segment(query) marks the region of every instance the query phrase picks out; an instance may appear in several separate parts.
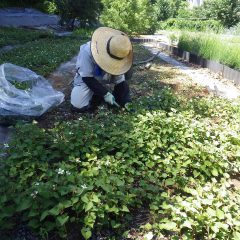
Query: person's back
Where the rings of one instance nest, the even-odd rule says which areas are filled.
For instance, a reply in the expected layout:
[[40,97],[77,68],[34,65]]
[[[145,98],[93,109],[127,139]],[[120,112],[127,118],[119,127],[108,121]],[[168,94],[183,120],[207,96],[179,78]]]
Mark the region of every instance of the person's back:
[[[127,103],[131,101],[130,97],[128,84],[126,83],[124,73],[130,69],[132,64],[132,46],[130,41],[126,34],[114,29],[102,27],[96,30],[93,35],[91,42],[81,45],[76,65],[77,71],[74,81],[74,87],[71,94],[71,103],[76,110],[83,111],[90,109],[93,102],[98,102],[99,103],[103,100],[111,105],[123,106]],[[106,83],[111,83],[115,84],[113,93],[110,93],[104,85]]]

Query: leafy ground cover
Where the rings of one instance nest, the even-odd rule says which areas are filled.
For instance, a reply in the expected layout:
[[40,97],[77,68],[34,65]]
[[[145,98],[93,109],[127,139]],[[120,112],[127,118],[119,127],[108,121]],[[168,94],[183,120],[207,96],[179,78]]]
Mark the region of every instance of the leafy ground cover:
[[13,28],[7,27],[1,27],[0,30],[0,47],[1,47],[9,45],[15,45],[22,44],[27,42],[32,41],[39,39],[46,38],[52,38],[53,36],[54,35],[47,31],[39,31],[35,30],[35,31],[28,29]]
[[46,76],[56,69],[62,62],[66,62],[70,58],[78,53],[79,47],[81,42],[78,38],[68,37],[63,37],[59,38],[55,37],[51,37],[53,38],[41,39],[26,43],[17,48],[2,54],[0,57],[0,64],[8,62],[24,67],[28,68],[32,70],[41,75]]
[[213,34],[209,35],[202,33],[182,33],[179,39],[179,43],[178,44],[179,48],[184,49],[182,50],[193,52],[207,59],[219,61],[221,63],[228,65],[228,66],[236,69],[240,69],[240,41],[238,37],[233,37],[223,38],[222,36]]
[[[231,184],[230,179],[238,179],[240,154],[239,147],[240,108],[239,101],[233,102],[211,96],[207,91],[191,83],[189,79],[167,64],[157,59],[149,70],[137,66],[130,84],[133,100],[131,112],[101,106],[96,112],[87,114],[71,113],[68,99],[63,105],[51,112],[37,122],[16,125],[16,137],[7,147],[8,156],[1,163],[0,189],[3,194],[0,197],[1,206],[0,217],[0,224],[5,234],[20,224],[26,224],[44,239],[81,239],[81,235],[86,239],[100,239],[150,239],[154,236],[158,239],[239,239],[240,229],[240,217],[239,190]],[[140,60],[150,54],[138,46],[134,46],[136,60]]]

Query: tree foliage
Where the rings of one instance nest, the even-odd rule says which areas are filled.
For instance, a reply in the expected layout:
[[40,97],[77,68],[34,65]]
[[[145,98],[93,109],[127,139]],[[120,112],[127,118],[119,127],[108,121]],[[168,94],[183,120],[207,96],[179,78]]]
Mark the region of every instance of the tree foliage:
[[38,9],[42,11],[45,11],[45,3],[49,2],[45,0],[1,0],[0,3],[0,8],[17,7],[30,7]]
[[102,0],[103,6],[103,11],[101,15],[101,22],[105,25],[114,28],[116,28],[129,33],[139,33],[154,32],[156,24],[154,13],[153,5],[147,0],[117,0],[113,1],[111,0]]
[[173,18],[177,16],[180,8],[183,4],[186,4],[186,0],[156,0],[155,5],[154,3],[155,9],[155,13],[157,17],[157,20],[162,21],[163,21],[169,18]]
[[57,10],[61,18],[61,24],[62,24],[66,23],[69,27],[73,29],[75,20],[77,19],[80,21],[80,25],[83,27],[96,21],[99,12],[100,6],[100,1],[96,0],[87,0],[89,1],[81,0],[55,0],[55,5],[56,3]]
[[203,9],[203,14],[208,18],[212,18],[220,20],[223,24],[224,26],[229,27],[233,26],[239,22],[240,20],[240,1],[238,0],[207,0],[204,2]]

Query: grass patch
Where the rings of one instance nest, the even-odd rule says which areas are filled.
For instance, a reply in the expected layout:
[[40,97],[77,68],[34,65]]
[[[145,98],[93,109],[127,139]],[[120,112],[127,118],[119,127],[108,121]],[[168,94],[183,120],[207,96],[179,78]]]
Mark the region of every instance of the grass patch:
[[45,76],[49,74],[58,67],[61,63],[66,61],[78,53],[81,43],[78,39],[63,37],[65,38],[57,38],[43,39],[37,40],[33,42],[29,42],[19,47],[1,55],[0,58],[0,64],[7,62],[31,69],[31,70],[36,72],[41,75]]
[[25,43],[31,41],[37,40],[43,38],[53,38],[54,36],[50,32],[46,31],[41,31],[25,29],[14,28],[6,27],[1,27],[0,30],[0,47],[6,46],[9,45],[16,45]]
[[74,36],[79,37],[83,39],[90,39],[95,29],[93,28],[76,28],[75,30],[74,28],[73,35]]
[[233,68],[240,70],[240,49],[239,38],[235,37],[231,38],[221,38],[219,35],[198,33],[182,33],[179,39],[178,47],[186,51],[193,52],[207,59],[214,60]]

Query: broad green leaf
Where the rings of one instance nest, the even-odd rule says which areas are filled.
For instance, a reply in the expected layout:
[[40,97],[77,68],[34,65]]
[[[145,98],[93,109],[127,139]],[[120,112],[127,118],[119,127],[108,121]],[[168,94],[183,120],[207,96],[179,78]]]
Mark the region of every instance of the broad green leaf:
[[85,226],[89,226],[89,227],[93,228],[95,222],[96,216],[87,215],[84,219],[84,222]]
[[81,199],[83,202],[88,203],[89,201],[88,195],[86,194],[82,196]]
[[28,226],[34,229],[36,229],[40,227],[41,225],[41,223],[36,219],[32,219],[28,222]]
[[97,195],[94,194],[92,199],[94,203],[95,202],[96,203],[100,202],[100,201]]
[[117,227],[118,229],[121,225],[121,223],[117,223],[116,221],[112,220],[111,222],[111,226],[116,229]]
[[148,223],[143,227],[148,231],[152,229],[152,225],[149,223]]
[[165,180],[165,184],[166,186],[170,186],[174,184],[176,182],[171,178]]
[[45,211],[41,214],[40,221],[44,220],[49,214],[49,211],[47,210]]
[[234,240],[240,240],[240,232],[234,232],[233,234]]
[[215,167],[211,172],[213,176],[217,177],[218,175],[218,171]]
[[71,200],[73,204],[77,204],[75,203],[79,202],[79,197],[73,197]]
[[186,220],[182,225],[182,227],[186,227],[187,228],[192,229],[192,223],[188,220]]
[[207,205],[212,205],[213,200],[211,199],[203,199],[202,202],[202,204]]
[[58,206],[56,206],[49,210],[49,214],[53,215],[54,216],[60,215],[59,214],[61,210],[60,206],[56,205]]
[[209,207],[207,209],[207,214],[211,217],[217,216],[216,215],[216,211]]
[[219,231],[219,226],[215,224],[214,225],[210,227],[214,233],[218,233]]
[[129,212],[129,208],[128,210],[127,206],[124,205],[122,208],[122,211],[125,212]]
[[84,227],[81,231],[81,232],[83,236],[85,240],[86,238],[86,240],[90,238],[92,234],[90,230],[91,229],[85,228]]
[[16,211],[22,211],[27,209],[30,208],[32,203],[31,202],[29,199],[24,199],[19,203],[21,204],[17,207]]
[[[28,217],[33,217],[39,215],[39,211],[32,209],[31,209],[30,213],[29,211]],[[40,219],[40,221],[41,221],[41,220]]]
[[163,205],[162,203],[161,208],[165,209],[169,209],[170,207],[170,205],[165,202],[163,202]]
[[169,176],[165,173],[164,172],[161,176],[164,178],[167,178]]
[[90,210],[93,206],[93,203],[92,202],[88,202],[86,206],[85,205],[85,210],[86,212]]
[[225,218],[224,212],[219,209],[216,211],[216,213],[217,217],[222,220],[223,219]]
[[178,225],[174,222],[166,222],[168,223],[159,224],[159,228],[161,229],[170,230],[176,230],[177,226]]
[[66,200],[62,202],[63,208],[70,208],[68,207],[72,206],[72,202],[68,200]]
[[57,222],[62,226],[68,221],[69,217],[70,216],[64,215],[60,216],[57,217]]
[[199,176],[201,174],[195,170],[194,169],[193,174],[195,178]]

